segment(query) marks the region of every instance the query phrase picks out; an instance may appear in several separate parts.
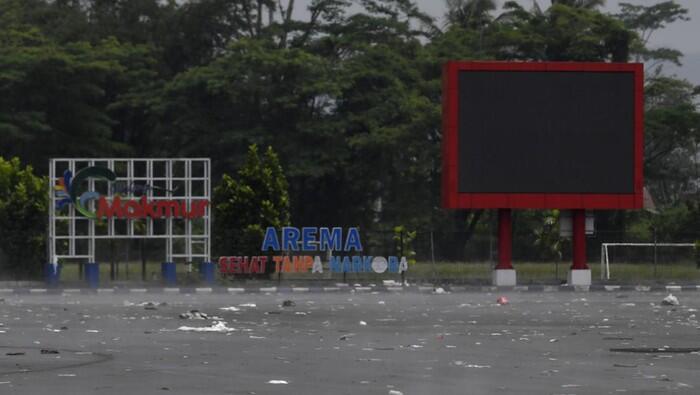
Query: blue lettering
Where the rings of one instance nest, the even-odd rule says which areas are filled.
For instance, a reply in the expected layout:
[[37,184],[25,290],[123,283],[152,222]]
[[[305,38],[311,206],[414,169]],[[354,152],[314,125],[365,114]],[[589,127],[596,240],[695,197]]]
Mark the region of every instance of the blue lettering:
[[334,251],[342,251],[342,228],[336,227],[331,230],[325,226],[320,229],[320,251],[327,251],[329,250]]
[[352,259],[352,271],[355,273],[359,273],[363,272],[363,262],[361,257],[359,256],[353,256]]
[[373,272],[372,265],[371,265],[373,257],[371,256],[364,256],[362,257],[363,261],[363,264],[364,272]]
[[398,273],[399,271],[399,261],[397,257],[395,256],[389,256],[388,259],[388,271],[391,273]]
[[342,272],[341,259],[341,257],[337,256],[331,256],[330,259],[329,263],[330,271],[338,273],[338,272]]
[[304,227],[302,230],[302,251],[317,251],[317,246],[314,242],[316,237],[316,228]]
[[353,249],[356,251],[362,251],[362,245],[361,245],[359,233],[357,228],[349,228],[345,245],[344,251],[350,251]]
[[298,251],[298,247],[300,235],[299,229],[292,227],[283,227],[282,234],[282,243],[286,251]]
[[350,258],[348,256],[344,256],[346,257],[343,257],[342,265],[343,267],[342,268],[343,272],[352,272],[352,266]]
[[267,227],[264,239],[262,246],[262,251],[266,251],[271,248],[274,251],[279,251],[280,247],[279,242],[276,231],[274,227]]

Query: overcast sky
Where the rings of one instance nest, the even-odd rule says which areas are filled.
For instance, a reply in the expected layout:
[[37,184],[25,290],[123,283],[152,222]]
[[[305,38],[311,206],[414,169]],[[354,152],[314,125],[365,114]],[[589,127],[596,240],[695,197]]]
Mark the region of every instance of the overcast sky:
[[[700,36],[700,1],[696,0],[675,0],[681,5],[689,10],[691,21],[685,22],[678,22],[657,33],[657,36],[653,38],[656,44],[667,46],[672,46],[684,52],[700,53],[700,43],[698,39]],[[446,8],[444,0],[413,0],[425,11],[436,17],[442,17],[445,13]],[[614,0],[608,0],[604,10],[610,12],[618,12],[620,1]],[[627,0],[621,2],[642,5],[650,5],[661,2],[659,0]],[[528,8],[532,6],[533,0],[517,0],[517,2]],[[550,0],[538,0],[539,4],[543,7],[550,5]],[[496,0],[500,7],[506,0]]]
[[[662,46],[674,48],[683,52],[685,56],[682,60],[683,66],[679,69],[674,66],[667,66],[667,72],[676,74],[691,81],[696,85],[700,85],[700,0],[675,0],[689,11],[690,21],[679,21],[655,33],[651,40],[652,46]],[[419,5],[421,9],[436,17],[443,18],[446,9],[444,0],[415,0]],[[618,12],[620,2],[642,5],[652,5],[662,0],[627,0],[623,1],[613,0],[608,0],[604,10],[610,12]],[[533,0],[516,0],[521,4],[528,8],[532,6]],[[550,4],[550,0],[537,0],[543,8]],[[497,0],[499,8],[506,0]]]
[[[666,66],[667,73],[675,74],[690,81],[696,85],[700,85],[700,0],[675,0],[689,11],[690,21],[679,21],[655,33],[651,40],[651,46],[662,46],[674,48],[683,52],[686,56],[682,59],[683,65],[680,69],[673,66]],[[436,17],[441,25],[446,11],[445,0],[414,0],[422,10]],[[608,0],[603,10],[609,12],[618,12],[620,0]],[[662,0],[626,0],[621,2],[642,5],[649,5],[660,2]],[[527,8],[532,6],[533,0],[516,0]],[[550,0],[537,0],[543,8],[550,5]],[[302,3],[304,8],[309,4],[311,0],[297,0],[297,4]],[[295,14],[303,14],[302,7],[298,7]],[[499,8],[506,0],[497,0]]]

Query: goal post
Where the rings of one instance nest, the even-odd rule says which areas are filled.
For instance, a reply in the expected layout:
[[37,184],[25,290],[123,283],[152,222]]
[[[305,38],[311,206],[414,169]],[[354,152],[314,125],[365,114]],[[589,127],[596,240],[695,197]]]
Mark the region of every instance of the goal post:
[[694,249],[697,246],[693,243],[601,243],[600,266],[601,264],[600,276],[601,280],[610,280],[610,268],[609,249],[612,247],[667,247],[690,248]]

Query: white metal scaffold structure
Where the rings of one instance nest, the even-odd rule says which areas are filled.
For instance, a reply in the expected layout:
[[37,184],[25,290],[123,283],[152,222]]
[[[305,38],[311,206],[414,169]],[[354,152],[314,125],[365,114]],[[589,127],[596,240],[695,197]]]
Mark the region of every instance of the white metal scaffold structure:
[[[117,176],[114,182],[91,178],[79,185],[74,185],[79,191],[77,195],[87,191],[95,191],[111,203],[116,195],[123,199],[139,199],[144,196],[150,201],[167,200],[185,201],[189,208],[193,201],[211,200],[211,183],[210,179],[211,165],[209,158],[56,158],[50,160],[49,173],[49,189],[50,199],[48,240],[47,244],[49,263],[73,259],[96,263],[96,241],[103,239],[138,239],[142,238],[165,239],[165,262],[177,262],[210,261],[211,207],[206,204],[203,217],[188,219],[171,217],[155,219],[148,217],[140,219],[120,219],[115,217],[98,219],[87,218],[76,209],[73,201],[58,209],[57,204],[61,199],[57,192],[63,182],[65,172],[69,170],[73,178],[81,170],[88,167],[104,167],[109,169]],[[92,212],[96,211],[96,203],[92,199],[86,208]],[[66,191],[71,186],[65,185]]]

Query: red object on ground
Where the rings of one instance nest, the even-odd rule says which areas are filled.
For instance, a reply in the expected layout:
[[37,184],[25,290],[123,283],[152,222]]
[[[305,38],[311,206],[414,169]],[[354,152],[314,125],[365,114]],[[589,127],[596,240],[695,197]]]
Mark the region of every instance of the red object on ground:
[[571,268],[573,270],[584,270],[589,268],[586,262],[586,232],[585,227],[586,217],[585,210],[572,210],[572,226],[573,236],[572,240],[573,248],[573,264]]
[[499,261],[496,270],[503,269],[513,269],[512,262],[512,218],[510,209],[499,209],[498,212],[499,223],[498,234],[498,251]]
[[504,305],[509,304],[509,303],[508,299],[504,296],[502,296],[497,299],[497,303],[500,305]]

